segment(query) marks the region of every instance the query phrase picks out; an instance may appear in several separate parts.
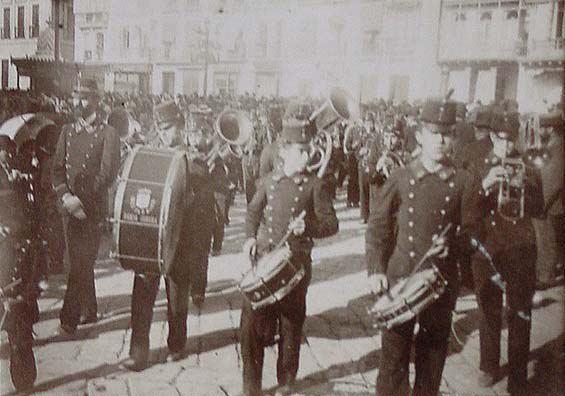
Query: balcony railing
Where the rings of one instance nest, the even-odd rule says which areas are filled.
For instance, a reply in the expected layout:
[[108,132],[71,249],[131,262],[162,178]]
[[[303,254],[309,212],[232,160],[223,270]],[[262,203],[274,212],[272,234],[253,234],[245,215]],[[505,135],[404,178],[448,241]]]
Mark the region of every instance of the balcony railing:
[[565,58],[564,52],[565,44],[565,38],[560,37],[558,38],[549,39],[543,40],[533,40],[529,41],[526,55],[527,59],[538,60],[564,60]]

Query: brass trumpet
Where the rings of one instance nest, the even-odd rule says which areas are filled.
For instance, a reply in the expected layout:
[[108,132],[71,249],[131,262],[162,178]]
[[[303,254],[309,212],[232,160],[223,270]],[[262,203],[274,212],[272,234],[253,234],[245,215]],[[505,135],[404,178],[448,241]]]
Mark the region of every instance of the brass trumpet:
[[515,221],[524,218],[525,193],[526,163],[520,158],[503,158],[501,164],[506,172],[504,176],[499,182],[499,187],[497,199],[497,211],[503,218],[509,221]]

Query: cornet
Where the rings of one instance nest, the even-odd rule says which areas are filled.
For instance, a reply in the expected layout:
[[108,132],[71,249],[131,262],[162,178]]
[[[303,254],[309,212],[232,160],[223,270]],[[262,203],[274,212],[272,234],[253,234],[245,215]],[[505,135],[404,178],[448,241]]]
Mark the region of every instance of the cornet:
[[502,158],[502,165],[506,172],[504,176],[499,182],[499,187],[497,199],[497,211],[503,218],[509,221],[515,221],[524,218],[526,165],[521,158]]

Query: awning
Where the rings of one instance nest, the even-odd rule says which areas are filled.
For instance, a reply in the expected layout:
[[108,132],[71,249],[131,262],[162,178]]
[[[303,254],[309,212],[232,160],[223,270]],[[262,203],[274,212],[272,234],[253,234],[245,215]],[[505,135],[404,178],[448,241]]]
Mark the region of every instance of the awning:
[[22,76],[35,77],[60,77],[69,78],[69,74],[75,76],[78,72],[77,64],[63,61],[58,61],[48,58],[33,56],[27,56],[24,58],[11,58],[11,63],[17,67],[18,74]]
[[61,94],[71,92],[74,87],[78,74],[78,69],[77,64],[63,61],[56,61],[52,58],[33,56],[27,56],[24,58],[11,58],[11,63],[15,65],[19,76],[26,76],[30,78],[32,89],[41,92],[51,94]]

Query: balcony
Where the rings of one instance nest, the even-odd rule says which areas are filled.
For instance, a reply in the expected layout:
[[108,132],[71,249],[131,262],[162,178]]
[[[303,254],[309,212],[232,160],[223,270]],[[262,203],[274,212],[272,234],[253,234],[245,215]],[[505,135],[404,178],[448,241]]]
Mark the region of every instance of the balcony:
[[487,61],[518,61],[528,52],[524,41],[515,39],[482,40],[470,37],[466,40],[453,40],[447,41],[445,38],[440,44],[438,62],[460,62],[464,63],[468,62]]
[[565,60],[564,50],[565,46],[565,38],[562,37],[558,38],[543,40],[529,40],[524,60],[529,61],[561,61]]

